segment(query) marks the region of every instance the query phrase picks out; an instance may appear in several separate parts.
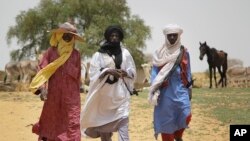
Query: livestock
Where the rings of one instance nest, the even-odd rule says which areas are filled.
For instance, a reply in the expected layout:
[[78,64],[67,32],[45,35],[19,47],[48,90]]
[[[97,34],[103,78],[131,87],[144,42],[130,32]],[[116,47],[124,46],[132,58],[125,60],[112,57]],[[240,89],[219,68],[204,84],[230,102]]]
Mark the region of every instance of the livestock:
[[143,83],[147,83],[145,82],[150,83],[151,72],[152,66],[152,65],[148,63],[143,63],[145,64],[141,64],[141,66],[143,69],[145,76],[145,80],[144,78]]
[[11,61],[12,62],[8,62],[5,66],[5,72],[6,74],[4,78],[4,83],[5,85],[8,81],[10,83],[14,81],[16,77],[19,82],[21,78],[21,71],[20,64],[19,62]]
[[[199,46],[200,53],[200,57],[199,55],[200,60],[203,60],[204,55],[207,55],[207,60],[209,68],[210,84],[209,88],[212,88],[212,70],[214,74],[214,79],[216,88],[217,88],[216,73],[216,68],[217,68],[221,77],[220,81],[219,79],[219,84],[222,83],[222,87],[226,87],[227,83],[227,79],[226,74],[228,65],[227,64],[227,53],[221,50],[222,51],[218,51],[218,50],[214,48],[210,48],[207,44],[206,41],[203,43],[200,42],[200,48]],[[222,71],[221,69],[222,66]]]
[[36,60],[23,60],[19,62],[20,64],[21,73],[22,79],[21,77],[22,83],[30,83],[32,78],[35,76],[38,70],[38,61]]
[[228,76],[230,77],[245,76],[246,74],[247,68],[240,66],[235,66],[230,68],[229,68],[227,72]]
[[9,83],[11,83],[17,79],[18,82],[27,83],[29,83],[34,75],[35,76],[36,72],[37,74],[38,65],[38,61],[34,60],[22,60],[20,61],[14,61],[8,62],[5,66],[5,72],[6,74],[4,78],[4,82],[6,85],[7,81]]

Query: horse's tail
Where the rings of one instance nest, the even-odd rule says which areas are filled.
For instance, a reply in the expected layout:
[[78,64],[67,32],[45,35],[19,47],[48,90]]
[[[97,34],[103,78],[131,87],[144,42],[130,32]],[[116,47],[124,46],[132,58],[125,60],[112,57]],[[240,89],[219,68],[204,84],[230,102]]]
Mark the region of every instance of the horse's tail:
[[228,55],[229,54],[225,53],[225,60],[223,65],[223,69],[225,72],[223,73],[227,73],[226,72],[228,68],[228,58],[227,60]]
[[223,76],[225,80],[224,79],[225,83],[225,88],[227,85],[227,77],[226,74],[227,76],[226,72],[227,74],[228,65],[228,61],[227,57],[228,59],[228,55],[229,54],[225,53],[225,60],[223,66]]

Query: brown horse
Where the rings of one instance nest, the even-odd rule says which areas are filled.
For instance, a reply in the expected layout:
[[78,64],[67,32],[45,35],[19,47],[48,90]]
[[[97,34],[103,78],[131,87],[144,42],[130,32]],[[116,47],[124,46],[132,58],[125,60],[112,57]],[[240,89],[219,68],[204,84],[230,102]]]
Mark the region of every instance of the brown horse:
[[[217,88],[216,73],[216,68],[217,68],[221,77],[220,81],[219,79],[219,84],[222,83],[222,87],[227,86],[227,79],[226,75],[227,69],[227,53],[223,51],[219,51],[214,48],[210,48],[207,44],[206,42],[202,43],[200,41],[200,48],[199,46],[200,54],[200,60],[202,60],[205,54],[206,56],[207,54],[207,60],[209,67],[210,85],[211,86],[208,88],[212,88],[212,70],[214,74],[214,79],[216,88]],[[221,72],[221,68],[222,66],[222,70]]]

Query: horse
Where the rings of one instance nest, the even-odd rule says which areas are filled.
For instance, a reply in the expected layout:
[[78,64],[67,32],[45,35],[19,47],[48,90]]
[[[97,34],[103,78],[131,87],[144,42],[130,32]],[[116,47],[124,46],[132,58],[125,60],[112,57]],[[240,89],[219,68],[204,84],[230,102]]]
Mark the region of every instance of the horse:
[[[214,79],[216,88],[217,88],[216,73],[216,68],[218,69],[220,76],[221,77],[218,84],[222,83],[222,87],[227,86],[227,78],[226,74],[228,65],[227,62],[227,58],[228,54],[225,52],[221,50],[219,51],[214,48],[210,48],[207,44],[206,41],[203,43],[200,42],[200,48],[199,46],[200,54],[199,58],[201,61],[206,54],[207,56],[207,60],[209,68],[210,84],[209,88],[212,88],[212,70],[214,74]],[[221,72],[221,68],[222,66],[222,70]]]

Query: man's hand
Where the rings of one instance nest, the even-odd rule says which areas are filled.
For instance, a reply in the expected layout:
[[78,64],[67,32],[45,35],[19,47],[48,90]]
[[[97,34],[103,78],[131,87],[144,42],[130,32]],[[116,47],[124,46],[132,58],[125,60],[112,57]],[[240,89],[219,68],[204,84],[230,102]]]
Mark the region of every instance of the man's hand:
[[112,75],[117,78],[120,78],[121,76],[120,72],[118,71],[116,70],[118,69],[108,69],[105,73],[105,75],[108,74]]
[[119,69],[109,69],[105,71],[99,78],[103,78],[105,76],[109,74],[110,75],[112,75],[116,78],[129,77],[127,72],[125,70]]
[[117,70],[121,77],[128,77],[128,74],[125,70],[119,69]]

